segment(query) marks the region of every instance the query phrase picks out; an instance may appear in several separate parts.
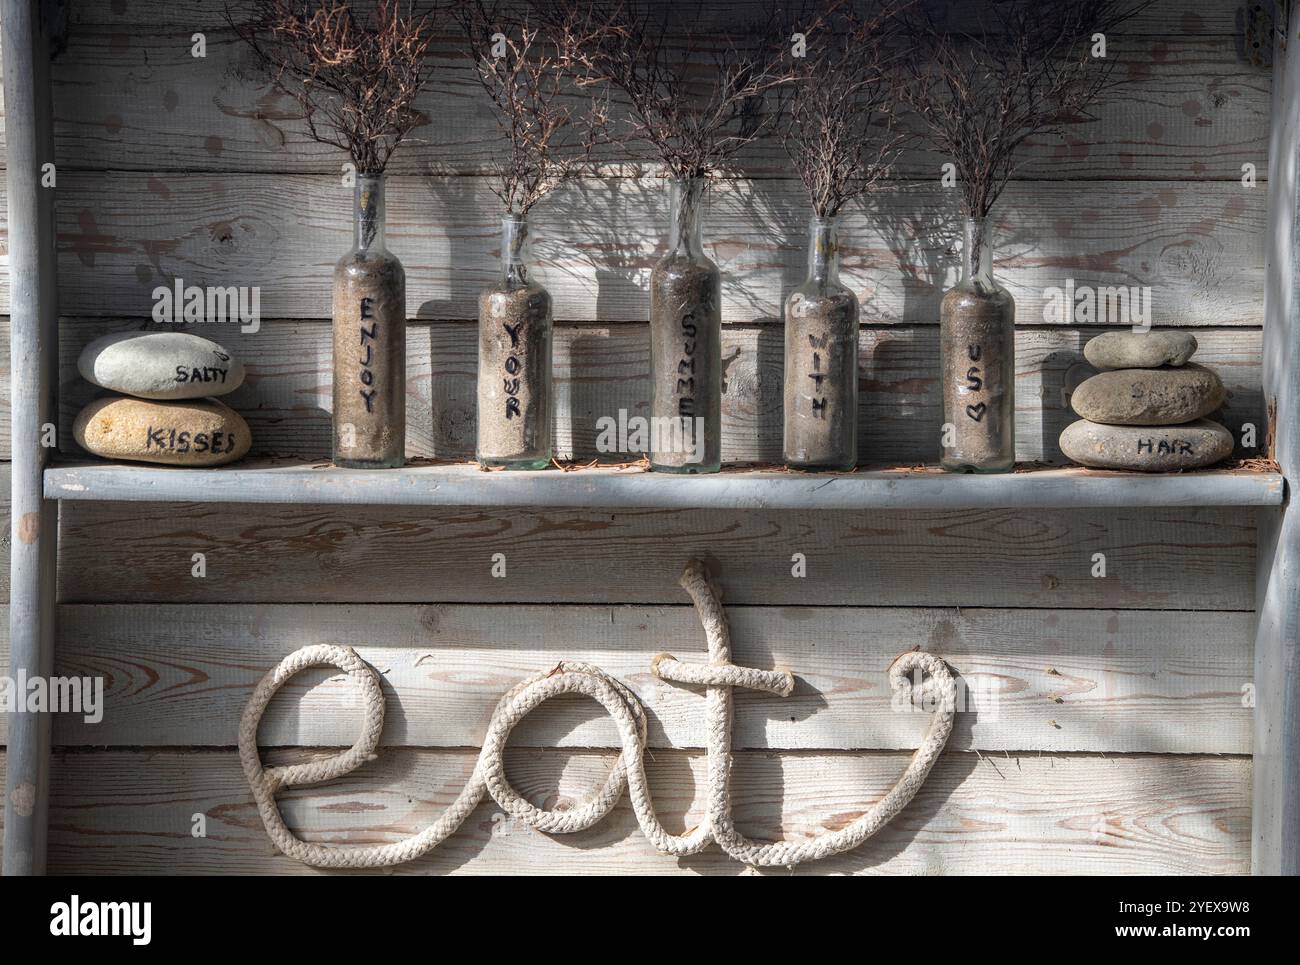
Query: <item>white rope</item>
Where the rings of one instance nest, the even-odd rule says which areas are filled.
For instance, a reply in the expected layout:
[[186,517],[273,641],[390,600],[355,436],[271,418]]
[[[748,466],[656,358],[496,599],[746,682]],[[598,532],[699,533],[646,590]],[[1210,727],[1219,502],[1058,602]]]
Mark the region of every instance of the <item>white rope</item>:
[[[328,868],[385,867],[409,861],[432,850],[458,829],[487,793],[507,813],[539,831],[557,834],[586,830],[604,818],[627,790],[641,831],[661,853],[677,856],[696,854],[714,842],[735,859],[754,866],[789,866],[851,850],[879,830],[914,797],[948,740],[955,713],[956,684],[949,669],[939,657],[918,651],[901,655],[889,669],[891,685],[934,708],[929,729],[902,776],[882,799],[844,828],[796,842],[754,842],[739,832],[732,821],[730,796],[732,691],[736,686],[788,697],[795,684],[791,673],[735,666],[730,660],[729,631],[719,595],[702,563],[693,560],[679,580],[693,601],[707,637],[709,662],[705,665],[684,663],[665,653],[654,658],[651,669],[657,678],[706,687],[707,763],[707,804],[704,822],[684,835],[668,834],[656,816],[645,773],[646,715],[639,701],[628,688],[594,665],[567,661],[521,682],[504,695],[494,710],[473,775],[452,804],[433,825],[404,840],[380,846],[317,845],[301,841],[285,824],[275,797],[279,789],[333,780],[376,758],[386,707],[378,676],[350,647],[312,645],[291,653],[261,680],[244,711],[239,728],[240,760],[268,834],[278,851],[307,864]],[[515,725],[541,704],[557,695],[581,693],[599,701],[618,727],[623,750],[602,788],[590,801],[573,810],[545,811],[524,800],[505,778],[503,750]],[[322,759],[280,767],[263,767],[257,742],[258,726],[273,695],[301,670],[330,665],[345,671],[360,688],[364,713],[360,737],[349,750]],[[917,670],[929,674],[916,693],[910,675]]]

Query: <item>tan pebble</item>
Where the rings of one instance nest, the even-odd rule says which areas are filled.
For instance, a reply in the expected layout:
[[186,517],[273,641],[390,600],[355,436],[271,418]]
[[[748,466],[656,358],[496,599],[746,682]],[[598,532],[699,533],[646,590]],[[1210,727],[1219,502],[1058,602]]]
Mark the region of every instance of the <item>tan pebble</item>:
[[214,399],[162,402],[113,396],[95,400],[78,414],[74,424],[74,436],[78,444],[89,452],[106,458],[185,466],[217,466],[242,458],[251,446],[251,434],[247,423],[236,411]]

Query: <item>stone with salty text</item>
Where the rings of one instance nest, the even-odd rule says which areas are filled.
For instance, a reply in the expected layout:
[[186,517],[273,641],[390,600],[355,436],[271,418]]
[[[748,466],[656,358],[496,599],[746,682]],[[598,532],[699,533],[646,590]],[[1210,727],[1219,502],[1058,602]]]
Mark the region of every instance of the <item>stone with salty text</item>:
[[216,342],[184,331],[111,333],[94,340],[83,349],[78,359],[78,369],[83,378],[95,385],[123,394],[151,400],[191,399],[220,396],[236,390],[244,380],[244,367],[231,353]]

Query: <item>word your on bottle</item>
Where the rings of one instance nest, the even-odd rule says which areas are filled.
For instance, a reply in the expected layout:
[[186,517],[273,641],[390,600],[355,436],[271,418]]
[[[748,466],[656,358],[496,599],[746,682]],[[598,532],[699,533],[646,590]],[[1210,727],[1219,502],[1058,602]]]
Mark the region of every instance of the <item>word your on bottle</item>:
[[502,381],[505,394],[505,416],[508,421],[521,415],[520,400],[518,395],[521,384],[520,373],[524,367],[516,353],[520,346],[520,330],[525,322],[521,321],[512,326],[503,322],[502,327],[510,338],[511,350],[503,365],[506,374]]

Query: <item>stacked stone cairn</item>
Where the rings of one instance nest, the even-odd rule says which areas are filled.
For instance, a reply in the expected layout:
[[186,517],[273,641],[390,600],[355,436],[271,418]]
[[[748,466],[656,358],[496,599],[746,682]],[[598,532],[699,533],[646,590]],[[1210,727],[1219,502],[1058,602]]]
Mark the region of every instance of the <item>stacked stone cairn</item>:
[[252,445],[249,427],[240,415],[215,397],[234,391],[244,380],[244,366],[219,344],[193,334],[171,331],[111,334],[91,342],[78,357],[78,372],[92,384],[118,393],[96,399],[80,411],[74,422],[74,438],[84,450],[105,458],[194,467],[222,465],[242,458]]
[[1234,438],[1223,425],[1205,418],[1222,406],[1226,394],[1220,377],[1210,369],[1189,361],[1197,348],[1196,338],[1184,332],[1161,331],[1144,333],[1108,332],[1091,339],[1084,348],[1085,359],[1100,372],[1080,384],[1071,397],[1071,406],[1082,419],[1068,426],[1060,436],[1061,451],[1074,462],[1094,468],[1165,472],[1200,468],[1217,463],[1233,453]]

